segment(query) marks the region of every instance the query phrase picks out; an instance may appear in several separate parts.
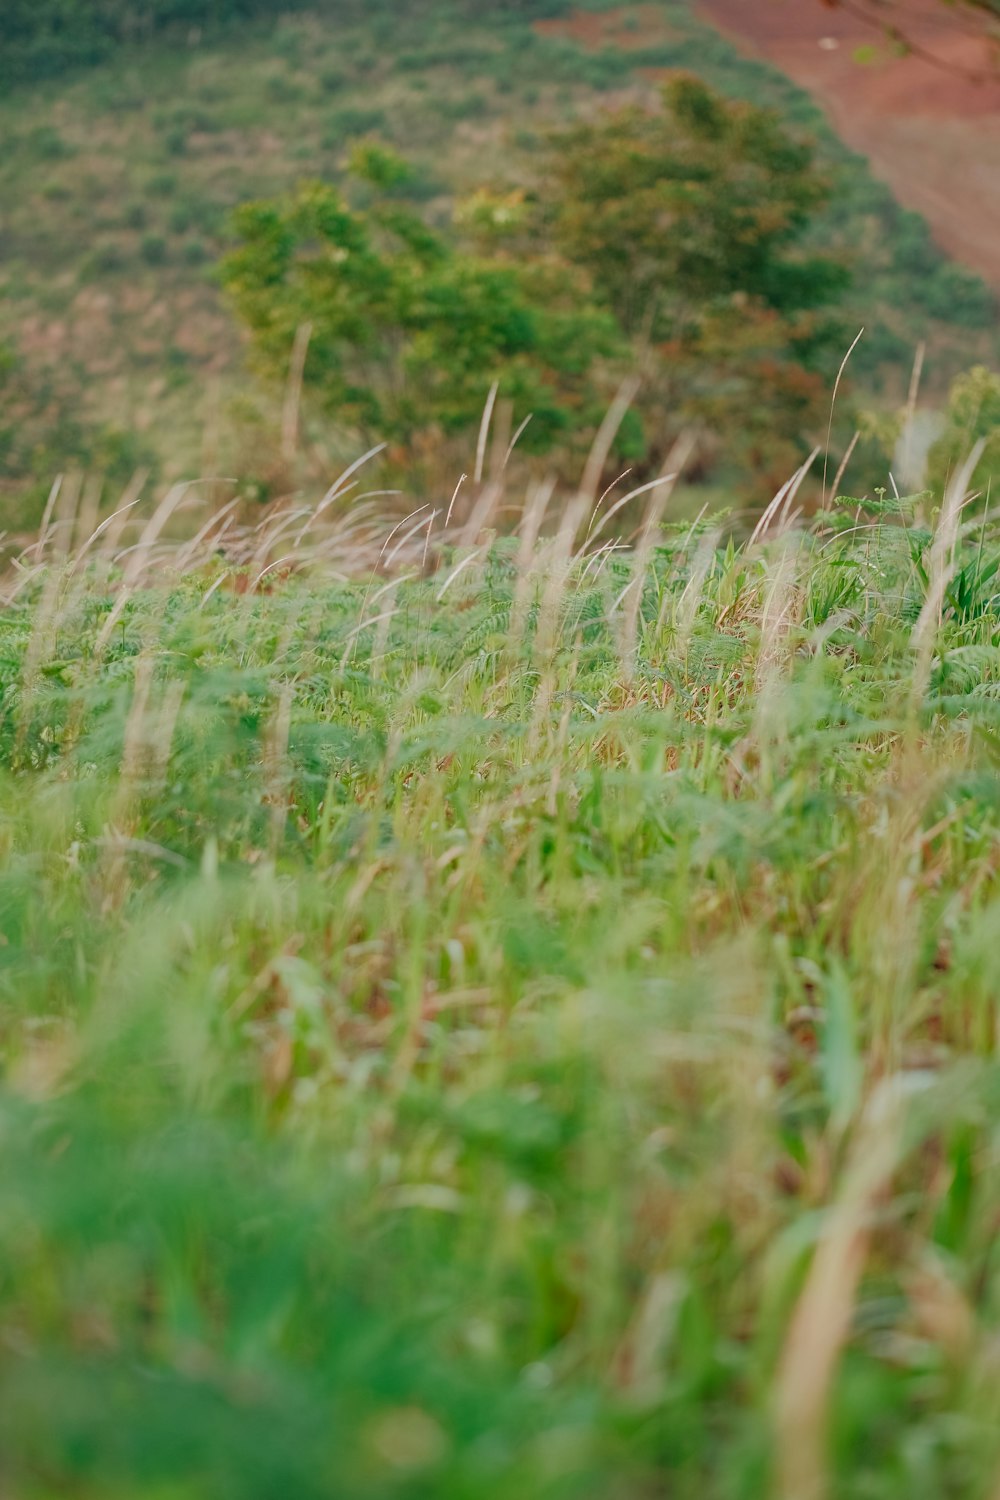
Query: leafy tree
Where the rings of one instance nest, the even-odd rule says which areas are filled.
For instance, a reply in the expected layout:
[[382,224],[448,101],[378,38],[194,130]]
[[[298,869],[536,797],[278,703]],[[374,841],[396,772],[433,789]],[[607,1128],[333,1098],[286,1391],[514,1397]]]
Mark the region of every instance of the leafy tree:
[[[236,225],[241,243],[224,263],[223,279],[237,309],[250,328],[263,368],[281,377],[288,369],[298,331],[309,329],[304,382],[342,424],[377,439],[391,439],[411,449],[423,433],[464,431],[477,420],[494,380],[521,416],[533,416],[524,442],[541,450],[599,420],[605,399],[594,373],[600,361],[621,353],[623,341],[612,317],[589,303],[585,277],[540,259],[525,267],[483,257],[428,229],[416,213],[390,198],[377,196],[367,208],[352,207],[334,187],[314,182],[286,201],[249,203],[237,212]],[[401,166],[390,153],[366,145],[355,156],[353,169],[378,191],[396,187]]]
[[950,477],[965,460],[976,443],[984,437],[987,441],[982,460],[973,478],[973,485],[985,494],[1000,471],[1000,375],[982,366],[977,366],[958,377],[952,385],[944,430],[932,449],[929,458],[930,476],[936,492],[942,493]]
[[613,312],[647,368],[647,405],[651,427],[699,418],[724,435],[731,451],[734,434],[746,437],[740,457],[759,470],[786,472],[828,389],[836,324],[826,311],[849,279],[845,266],[801,248],[814,212],[826,201],[830,187],[816,170],[810,146],[790,138],[772,112],[726,101],[693,77],[668,83],[659,112],[630,107],[557,137],[540,193],[539,230],[571,264],[588,271],[597,294]]
[[610,361],[641,369],[645,376],[638,412],[621,430],[619,450],[656,463],[679,426],[701,425],[706,455],[721,447],[753,476],[785,479],[825,411],[835,351],[827,307],[847,279],[842,266],[800,248],[812,214],[827,194],[808,147],[790,139],[767,111],[727,103],[695,80],[682,78],[665,89],[663,110],[626,109],[556,138],[543,185],[532,200],[520,193],[482,191],[459,207],[452,236],[432,231],[398,197],[405,166],[391,153],[369,142],[354,153],[353,174],[367,185],[367,205],[358,208],[328,185],[307,186],[291,201],[249,204],[237,216],[241,245],[225,262],[224,280],[268,370],[285,375],[299,330],[310,330],[304,382],[344,424],[413,448],[422,433],[462,431],[477,419],[494,380],[531,421],[527,441],[538,450],[591,430],[608,399],[601,377]]
[[561,135],[547,165],[546,182],[554,184],[549,223],[557,244],[569,259],[588,268],[627,331],[670,335],[719,299],[740,295],[785,313],[823,304],[844,285],[844,269],[827,258],[793,254],[814,213],[828,199],[828,184],[815,172],[812,148],[791,138],[771,111],[726,102],[693,76],[671,81],[663,90],[664,109],[654,113],[634,106]]

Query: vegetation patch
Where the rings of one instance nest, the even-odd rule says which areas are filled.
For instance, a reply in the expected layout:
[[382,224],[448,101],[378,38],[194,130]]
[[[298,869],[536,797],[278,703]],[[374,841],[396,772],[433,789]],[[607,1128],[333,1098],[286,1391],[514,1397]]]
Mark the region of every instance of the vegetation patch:
[[175,495],[154,515],[112,517],[98,536],[66,491],[9,585],[0,631],[0,972],[5,1211],[0,1219],[0,1420],[6,1478],[20,1496],[491,1496],[799,1496],[804,1477],[833,1496],[986,1493],[997,1467],[995,1262],[1000,704],[995,526],[959,513],[960,484],[934,527],[922,501],[837,501],[806,531],[785,528],[778,513],[740,548],[709,522],[657,530],[665,495],[639,514],[635,553],[620,555],[612,500],[572,494],[548,525],[535,498],[511,541],[490,544],[482,491],[459,497],[452,516],[390,523],[346,500],[347,480],[321,513],[276,510],[257,531],[232,532],[223,517],[188,540],[162,541]]
[[[543,6],[476,7],[440,0],[414,18],[390,6],[330,6],[210,26],[186,13],[149,43],[140,30],[116,43],[115,61],[71,68],[59,81],[9,89],[0,107],[3,238],[0,248],[0,337],[20,358],[17,433],[5,438],[1,483],[6,505],[37,518],[55,472],[92,461],[102,430],[125,431],[165,478],[203,472],[245,473],[246,432],[239,414],[252,401],[276,434],[281,400],[248,380],[240,331],[224,301],[214,268],[232,245],[232,212],[249,200],[289,198],[302,181],[319,181],[338,194],[350,186],[346,166],[359,139],[404,153],[412,168],[402,192],[434,233],[443,231],[458,205],[476,192],[527,192],[537,182],[552,131],[628,104],[654,109],[664,75],[697,72],[718,93],[775,107],[793,137],[818,142],[817,168],[830,182],[830,202],[810,219],[808,249],[844,260],[854,280],[842,299],[844,333],[822,367],[827,386],[858,327],[868,330],[851,361],[863,408],[900,405],[916,347],[926,338],[925,390],[939,396],[960,370],[996,359],[989,293],[941,258],[920,219],[904,216],[859,159],[844,151],[811,101],[774,71],[748,61],[675,0],[655,8],[591,7],[573,21],[567,6],[537,29]],[[725,423],[735,470],[766,431],[765,414],[731,400]],[[308,467],[288,482],[312,482],[321,468],[354,449],[316,417],[307,446]],[[47,10],[5,12],[3,24],[41,26]],[[189,380],[179,380],[173,351],[185,349]],[[139,309],[153,305],[165,310],[154,324]],[[52,420],[54,390],[67,410]],[[7,406],[0,427],[16,420]],[[795,442],[811,436],[802,422]]]

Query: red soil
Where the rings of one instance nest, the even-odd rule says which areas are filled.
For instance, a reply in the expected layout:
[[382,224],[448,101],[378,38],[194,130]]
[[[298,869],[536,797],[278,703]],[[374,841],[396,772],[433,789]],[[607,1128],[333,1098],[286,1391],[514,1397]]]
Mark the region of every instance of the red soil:
[[[901,203],[925,214],[941,246],[1000,288],[1000,64],[985,31],[935,0],[898,0],[879,14],[899,27],[913,46],[909,56],[896,55],[879,28],[818,0],[699,0],[702,14],[751,54],[764,57],[814,95],[827,112],[843,140],[868,157],[876,174],[888,183]],[[859,61],[858,48],[872,49],[867,61]]]

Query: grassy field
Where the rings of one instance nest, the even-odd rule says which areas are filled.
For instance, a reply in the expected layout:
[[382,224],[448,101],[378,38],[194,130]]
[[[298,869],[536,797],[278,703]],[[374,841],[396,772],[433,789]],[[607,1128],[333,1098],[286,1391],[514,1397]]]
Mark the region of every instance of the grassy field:
[[163,540],[185,511],[114,519],[97,538],[67,490],[44,540],[9,578],[0,627],[0,970],[4,1179],[0,1232],[0,1488],[18,1500],[261,1500],[341,1497],[788,1500],[995,1500],[1000,1473],[998,1220],[1000,727],[996,524],[959,508],[962,476],[939,518],[915,504],[839,502],[802,529],[776,514],[740,546],[711,522],[661,527],[659,490],[628,554],[615,549],[611,500],[531,498],[511,539],[493,540],[488,496],[459,497],[462,525],[425,509],[396,527],[342,491],[319,517],[277,514],[258,530]]
[[858,288],[844,310],[845,326],[869,330],[852,367],[872,392],[888,375],[889,399],[897,400],[918,343],[928,338],[927,387],[940,389],[957,370],[998,353],[988,301],[980,285],[939,256],[921,220],[901,212],[859,159],[843,149],[809,99],[771,70],[748,61],[696,18],[686,2],[611,7],[614,23],[597,36],[578,20],[542,29],[484,6],[476,19],[442,0],[416,19],[377,10],[364,24],[334,26],[313,15],[209,35],[188,46],[126,49],[118,61],[52,82],[10,90],[0,102],[0,343],[16,349],[22,368],[6,385],[0,347],[0,487],[6,525],[36,524],[52,475],[72,461],[124,483],[144,462],[167,477],[223,473],[257,481],[275,451],[276,404],[245,375],[242,337],[217,285],[215,266],[228,241],[230,211],[241,201],[289,190],[304,177],[338,178],[349,143],[369,134],[402,148],[417,166],[413,191],[436,223],[448,220],[456,197],[488,181],[532,181],[538,174],[547,130],[626,97],[653,97],[668,71],[691,68],[729,93],[773,104],[797,128],[818,138],[837,185],[833,205],[816,227],[817,241],[846,255],[856,267]]

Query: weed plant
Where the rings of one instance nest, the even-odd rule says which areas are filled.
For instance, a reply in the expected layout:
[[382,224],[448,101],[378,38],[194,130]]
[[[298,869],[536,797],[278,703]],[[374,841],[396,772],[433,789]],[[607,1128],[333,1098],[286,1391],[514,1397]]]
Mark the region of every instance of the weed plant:
[[804,525],[786,492],[742,545],[709,520],[672,528],[661,488],[625,551],[617,497],[531,495],[513,539],[493,537],[499,491],[468,483],[455,503],[387,523],[371,499],[348,502],[352,477],[318,511],[279,509],[251,532],[225,510],[189,540],[166,540],[187,500],[176,490],[142,523],[137,505],[97,523],[95,496],[54,495],[42,535],[11,571],[0,627],[0,1004],[3,1195],[0,1217],[0,1463],[5,1491],[24,1500],[192,1500],[406,1496],[438,1500],[867,1497],[993,1497],[1000,1468],[998,1389],[1000,680],[996,645],[1000,541],[994,520],[965,509],[961,474],[936,521],[921,501],[838,501]]

